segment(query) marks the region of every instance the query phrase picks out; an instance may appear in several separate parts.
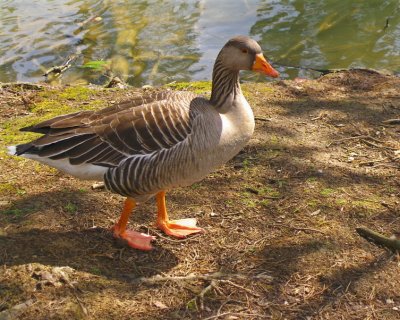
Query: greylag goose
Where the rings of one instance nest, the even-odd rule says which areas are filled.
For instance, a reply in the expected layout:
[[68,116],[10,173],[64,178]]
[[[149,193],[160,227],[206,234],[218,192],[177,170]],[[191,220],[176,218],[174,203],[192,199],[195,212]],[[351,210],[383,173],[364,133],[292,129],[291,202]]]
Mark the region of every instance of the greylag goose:
[[229,160],[241,150],[252,136],[255,124],[252,110],[242,93],[239,82],[239,70],[252,70],[273,77],[278,77],[278,73],[265,59],[258,43],[247,36],[237,36],[228,41],[218,54],[213,70],[211,99],[207,99],[189,92],[176,92],[170,91],[144,94],[98,111],[84,111],[60,116],[20,130],[44,134],[32,142],[9,147],[10,153],[38,161],[81,179],[92,180],[103,180],[107,189],[127,198],[119,220],[113,228],[114,237],[125,240],[129,246],[143,250],[150,250],[153,236],[127,229],[128,220],[136,204],[144,202],[155,195],[158,209],[156,226],[170,236],[182,238],[205,230],[196,226],[196,219],[169,220],[166,209],[165,200],[166,191],[178,187],[190,185],[202,179],[209,173]]

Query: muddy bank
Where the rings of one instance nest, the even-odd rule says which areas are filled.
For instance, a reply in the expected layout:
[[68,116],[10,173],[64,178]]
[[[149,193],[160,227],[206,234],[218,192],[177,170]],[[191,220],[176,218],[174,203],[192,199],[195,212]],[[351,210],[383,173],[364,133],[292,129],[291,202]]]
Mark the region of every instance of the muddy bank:
[[[187,188],[174,190],[167,194],[167,206],[173,218],[196,216],[206,234],[181,241],[162,236],[153,226],[156,211],[154,202],[150,201],[139,208],[130,220],[133,227],[156,236],[155,250],[148,253],[132,250],[115,241],[109,230],[120,213],[123,198],[100,189],[92,190],[90,182],[83,182],[31,161],[6,155],[5,146],[27,141],[35,135],[18,132],[19,128],[57,115],[80,110],[101,108],[141,93],[141,89],[104,89],[92,87],[6,86],[0,88],[1,127],[0,216],[0,319],[211,319],[398,319],[400,315],[400,267],[398,257],[365,241],[354,232],[357,226],[364,226],[389,236],[400,232],[400,125],[395,120],[400,118],[400,78],[361,71],[330,74],[317,80],[282,81],[265,84],[246,83],[242,87],[256,116],[256,131],[248,146],[230,162],[201,182]],[[209,95],[210,83],[172,84],[168,89],[193,90],[201,94]]]

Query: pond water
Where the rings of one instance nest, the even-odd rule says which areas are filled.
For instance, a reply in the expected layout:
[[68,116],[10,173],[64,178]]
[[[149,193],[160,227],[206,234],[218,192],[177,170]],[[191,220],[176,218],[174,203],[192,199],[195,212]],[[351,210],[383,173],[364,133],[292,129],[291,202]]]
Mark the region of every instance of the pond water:
[[[0,81],[42,81],[44,72],[53,66],[62,65],[69,57],[73,57],[72,66],[57,80],[66,83],[78,83],[87,82],[104,84],[110,75],[118,75],[132,85],[139,86],[147,84],[156,85],[177,81],[201,80],[210,79],[214,59],[222,46],[231,36],[239,34],[250,35],[260,42],[267,56],[276,66],[283,78],[313,77],[319,74],[306,68],[326,69],[360,67],[391,71],[396,73],[400,72],[400,5],[398,0],[351,0],[347,1],[327,0],[258,0],[220,0],[164,1],[150,0],[134,1],[68,0],[1,0],[0,5]],[[96,65],[98,69],[81,67],[91,61],[105,61],[105,64]],[[244,78],[248,80],[263,80],[261,76],[246,73]],[[284,66],[304,67],[303,69],[289,68]]]

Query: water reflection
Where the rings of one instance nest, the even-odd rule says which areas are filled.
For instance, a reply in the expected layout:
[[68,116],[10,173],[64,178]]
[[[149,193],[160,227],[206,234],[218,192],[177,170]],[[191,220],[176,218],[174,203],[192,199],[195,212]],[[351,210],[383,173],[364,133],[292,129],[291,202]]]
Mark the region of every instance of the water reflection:
[[[285,64],[318,68],[337,68],[360,67],[383,69],[397,69],[400,63],[400,9],[398,0],[340,1],[302,1],[298,0],[290,1],[276,1],[264,1],[257,12],[259,19],[251,29],[250,33],[261,37],[261,42],[269,47],[276,61]],[[288,70],[289,75],[296,76],[298,70]],[[306,71],[302,70],[299,75],[308,75]]]
[[[107,79],[107,75],[116,74],[132,85],[159,84],[175,81],[210,79],[212,67],[216,54],[227,39],[236,34],[249,34],[261,42],[271,60],[288,65],[319,68],[365,67],[398,71],[400,63],[400,10],[398,0],[338,1],[262,0],[218,1],[206,0],[188,1],[168,0],[117,1],[87,0],[38,0],[34,1],[4,0],[0,2],[0,81],[42,81],[44,71],[55,65],[61,65],[72,53],[77,56],[73,67],[63,74],[62,81],[66,83],[85,82],[104,83]],[[94,60],[110,60],[110,71],[95,72],[77,67]],[[281,67],[283,77],[310,76],[309,71]]]

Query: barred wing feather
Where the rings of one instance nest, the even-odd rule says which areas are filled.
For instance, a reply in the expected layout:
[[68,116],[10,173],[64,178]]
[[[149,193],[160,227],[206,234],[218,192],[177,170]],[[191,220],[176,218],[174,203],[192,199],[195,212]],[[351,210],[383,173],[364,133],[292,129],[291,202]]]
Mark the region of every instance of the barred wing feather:
[[54,118],[43,122],[31,127],[24,128],[21,130],[43,133],[45,134],[33,142],[17,146],[17,154],[29,153],[34,154],[54,160],[67,158],[72,165],[88,163],[111,167],[117,166],[123,159],[138,154],[148,154],[163,149],[167,149],[185,140],[191,132],[192,121],[198,113],[190,107],[190,103],[195,96],[190,93],[160,92],[155,94],[135,98],[98,111],[84,111]]

